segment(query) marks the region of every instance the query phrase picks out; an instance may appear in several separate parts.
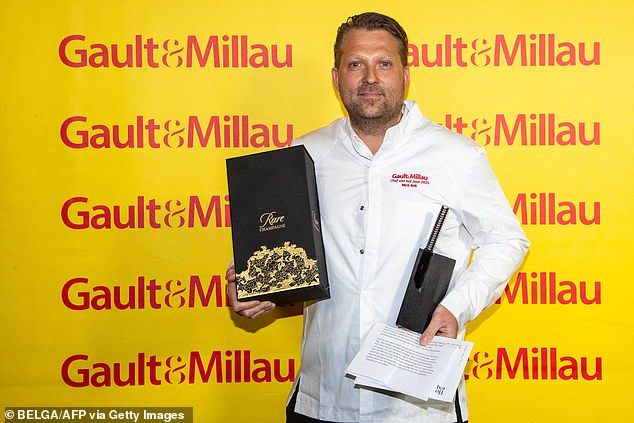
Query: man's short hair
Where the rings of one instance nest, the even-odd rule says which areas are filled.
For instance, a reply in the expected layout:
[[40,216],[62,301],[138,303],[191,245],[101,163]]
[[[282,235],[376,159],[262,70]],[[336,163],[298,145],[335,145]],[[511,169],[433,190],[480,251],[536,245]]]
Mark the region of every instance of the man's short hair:
[[408,58],[408,38],[406,33],[402,26],[395,20],[385,15],[373,12],[368,12],[349,17],[338,29],[336,40],[334,46],[334,63],[336,68],[338,68],[341,60],[343,42],[348,32],[355,29],[374,30],[383,30],[388,32],[396,39],[399,49],[400,56],[403,66],[407,66]]

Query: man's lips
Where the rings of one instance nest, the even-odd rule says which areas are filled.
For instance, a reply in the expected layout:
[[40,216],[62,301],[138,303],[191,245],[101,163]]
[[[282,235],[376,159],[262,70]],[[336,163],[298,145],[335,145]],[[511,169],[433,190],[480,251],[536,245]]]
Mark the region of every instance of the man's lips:
[[384,95],[382,91],[380,90],[373,90],[361,89],[357,91],[357,95],[361,97],[377,97],[382,96]]

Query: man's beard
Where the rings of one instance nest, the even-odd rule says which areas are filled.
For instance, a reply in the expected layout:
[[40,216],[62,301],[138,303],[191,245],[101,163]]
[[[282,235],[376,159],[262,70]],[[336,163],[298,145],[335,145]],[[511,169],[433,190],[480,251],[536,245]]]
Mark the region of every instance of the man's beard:
[[398,123],[402,111],[403,99],[403,93],[397,97],[393,96],[394,93],[390,92],[386,93],[380,86],[369,85],[365,85],[356,90],[357,95],[367,92],[379,92],[382,96],[372,99],[367,99],[359,98],[352,100],[341,98],[348,112],[352,126],[358,131],[365,135],[383,135],[387,129]]

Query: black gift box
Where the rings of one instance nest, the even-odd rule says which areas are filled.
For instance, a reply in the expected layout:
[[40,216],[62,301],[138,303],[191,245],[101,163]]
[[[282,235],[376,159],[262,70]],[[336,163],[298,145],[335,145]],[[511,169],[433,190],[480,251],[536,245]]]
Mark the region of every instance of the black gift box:
[[268,300],[280,305],[311,300],[329,298],[329,289],[320,223],[320,218],[315,174],[313,161],[303,145],[227,159],[227,167],[235,267],[239,301]]

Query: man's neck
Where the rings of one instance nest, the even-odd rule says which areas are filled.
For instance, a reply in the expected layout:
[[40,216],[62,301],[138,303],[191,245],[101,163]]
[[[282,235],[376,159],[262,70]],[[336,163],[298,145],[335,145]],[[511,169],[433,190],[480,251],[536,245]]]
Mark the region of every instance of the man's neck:
[[351,125],[357,136],[361,139],[374,156],[378,152],[383,142],[388,129],[398,124],[402,118],[402,112],[395,120],[379,128],[379,127],[371,125],[367,125],[368,122],[362,122],[366,125],[361,125],[355,124],[355,122],[351,120]]
[[355,132],[368,148],[373,156],[377,153],[381,146],[383,142],[385,135],[385,131],[381,134],[363,134],[359,131],[355,129]]

